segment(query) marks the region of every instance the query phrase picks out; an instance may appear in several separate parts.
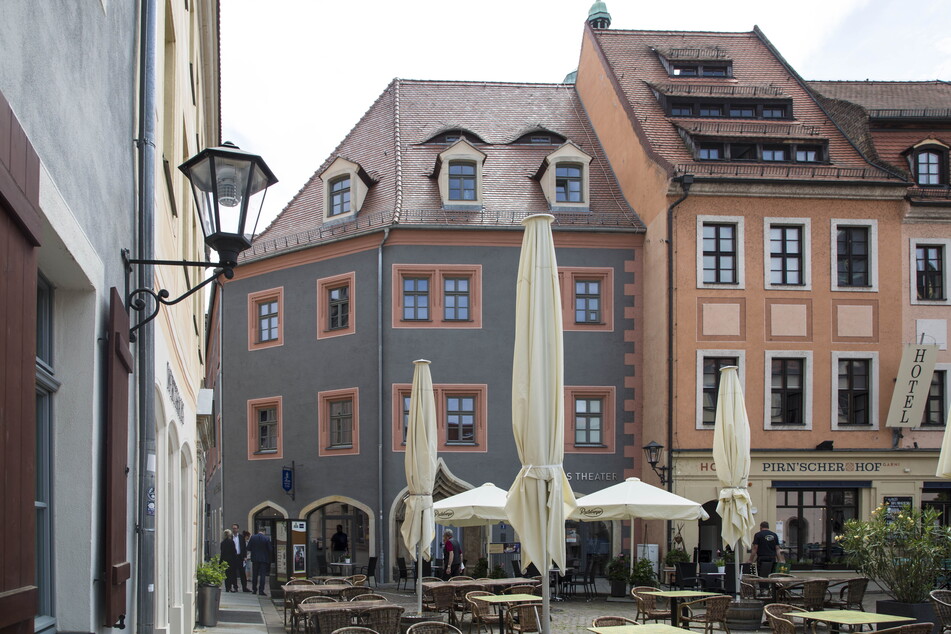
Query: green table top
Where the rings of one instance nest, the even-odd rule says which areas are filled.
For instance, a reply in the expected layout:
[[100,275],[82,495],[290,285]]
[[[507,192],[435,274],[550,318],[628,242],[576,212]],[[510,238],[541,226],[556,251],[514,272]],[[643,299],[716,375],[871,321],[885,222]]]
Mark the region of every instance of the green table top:
[[641,594],[645,594],[663,597],[672,598],[701,597],[717,595],[721,593],[715,592],[698,591],[686,590],[682,590],[678,591],[646,591]]
[[845,625],[857,625],[898,622],[913,621],[911,617],[900,616],[853,610],[824,610],[820,611],[784,613],[784,615]]
[[685,630],[670,625],[659,623],[655,623],[649,624],[645,623],[640,625],[631,625],[592,627],[586,629],[597,634],[684,634]]
[[510,594],[506,595],[490,595],[475,597],[472,598],[491,603],[515,603],[536,601],[540,602],[542,601],[542,597],[536,595],[524,594]]

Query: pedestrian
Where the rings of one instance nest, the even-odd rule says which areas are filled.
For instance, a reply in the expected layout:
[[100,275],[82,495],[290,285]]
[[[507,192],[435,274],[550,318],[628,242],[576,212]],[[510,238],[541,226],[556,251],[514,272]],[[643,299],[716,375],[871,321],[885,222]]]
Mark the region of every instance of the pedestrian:
[[237,569],[238,578],[240,579],[242,588],[244,592],[252,592],[248,587],[245,566],[248,554],[247,549],[247,542],[245,537],[239,528],[239,526],[236,522],[231,528],[237,553],[238,568]]
[[248,543],[248,548],[252,565],[252,591],[259,595],[266,596],[265,589],[269,576],[270,566],[272,559],[272,547],[270,538],[266,535],[265,531],[262,527],[255,535],[251,537]]
[[222,561],[228,564],[226,573],[225,586],[226,592],[230,592],[237,591],[237,578],[238,556],[231,529],[224,529],[224,538],[220,545],[220,556]]
[[443,536],[443,557],[444,571],[443,578],[446,580],[458,575],[461,561],[461,549],[458,543],[453,538],[455,533],[450,529],[445,529]]
[[754,535],[750,556],[749,563],[756,563],[757,570],[757,574],[762,577],[768,577],[772,571],[774,563],[779,562],[784,562],[784,557],[779,547],[779,539],[778,535],[769,529],[769,524],[766,520],[760,523],[760,531]]
[[343,530],[343,525],[337,525],[336,529],[336,533],[331,536],[331,543],[333,554],[333,561],[339,562],[344,560],[348,554],[349,545],[348,544],[348,536]]

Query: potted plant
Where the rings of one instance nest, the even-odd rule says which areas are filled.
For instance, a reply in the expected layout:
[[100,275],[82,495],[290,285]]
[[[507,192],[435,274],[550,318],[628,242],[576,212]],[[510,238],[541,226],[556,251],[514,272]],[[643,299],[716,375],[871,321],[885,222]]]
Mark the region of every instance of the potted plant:
[[198,565],[196,572],[196,579],[198,587],[198,624],[207,627],[216,627],[218,620],[218,612],[220,604],[221,586],[225,579],[228,563],[221,560],[219,555],[215,555],[209,560]]
[[666,554],[664,559],[665,565],[675,569],[675,582],[679,587],[681,579],[695,577],[696,575],[696,569],[689,554],[683,548],[672,547]]
[[497,579],[506,577],[505,569],[500,565],[496,564],[491,570],[488,575],[489,578]]
[[914,617],[919,622],[937,622],[929,596],[942,569],[942,560],[951,557],[951,528],[939,524],[940,512],[935,509],[920,510],[906,505],[896,512],[882,504],[873,511],[869,520],[848,520],[844,527],[844,533],[836,538],[844,550],[848,563],[858,571],[877,582],[892,599],[877,601],[877,612]]
[[719,557],[714,560],[714,563],[717,567],[718,573],[725,574],[726,562],[725,558]]
[[649,559],[643,558],[639,558],[634,564],[629,576],[629,582],[632,587],[643,586],[657,586],[658,582],[653,564]]
[[622,553],[610,560],[605,571],[605,576],[611,585],[611,597],[624,597],[627,591],[627,587],[630,577],[630,565],[626,556]]
[[488,576],[488,560],[484,557],[480,557],[477,562],[473,568],[471,575],[476,578],[482,578]]

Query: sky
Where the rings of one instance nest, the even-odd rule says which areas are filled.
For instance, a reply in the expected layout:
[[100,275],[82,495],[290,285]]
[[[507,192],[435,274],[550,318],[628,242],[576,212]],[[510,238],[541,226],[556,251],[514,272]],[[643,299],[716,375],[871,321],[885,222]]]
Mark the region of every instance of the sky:
[[[269,189],[257,232],[262,231],[299,191],[394,78],[557,83],[577,67],[584,24],[592,0],[427,0],[267,0],[221,0],[221,95],[222,139],[261,155],[281,182]],[[807,80],[951,80],[951,3],[947,0],[801,0],[791,3],[773,3],[760,0],[681,0],[673,1],[606,0],[614,29],[683,30],[749,32],[757,25],[789,63]]]

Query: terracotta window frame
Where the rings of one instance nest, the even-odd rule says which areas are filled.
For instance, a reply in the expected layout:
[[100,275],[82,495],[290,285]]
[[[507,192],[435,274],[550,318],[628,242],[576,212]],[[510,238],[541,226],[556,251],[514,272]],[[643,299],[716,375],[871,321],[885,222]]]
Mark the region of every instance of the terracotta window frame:
[[[283,458],[283,425],[282,396],[248,399],[247,404],[247,460],[271,460]],[[276,449],[262,451],[258,450],[258,411],[271,408],[276,408]]]
[[[442,264],[421,265],[405,264],[394,264],[392,268],[392,328],[435,328],[482,329],[482,265]],[[403,320],[404,301],[403,284],[404,278],[424,278],[429,280],[429,320]],[[455,320],[445,319],[446,296],[445,280],[459,278],[469,278],[469,320]]]
[[[283,304],[284,287],[283,286],[259,291],[248,294],[248,350],[252,351],[281,346],[284,342],[284,336],[285,314]],[[262,342],[258,340],[258,307],[261,303],[276,301],[278,305],[278,335],[276,339]]]
[[[487,384],[439,384],[433,386],[436,405],[438,448],[438,452],[473,453],[487,453],[487,422],[488,388]],[[471,396],[475,399],[474,426],[474,438],[472,444],[448,443],[448,428],[447,419],[448,415],[447,400],[455,396]],[[405,445],[403,437],[403,422],[404,418],[403,397],[409,397],[412,388],[411,384],[393,384],[391,390],[391,403],[392,411],[391,420],[392,440],[391,445],[394,452],[405,452]]]
[[[360,453],[359,388],[355,387],[318,392],[318,456],[324,456],[355,455]],[[350,445],[337,447],[331,446],[330,426],[331,418],[331,403],[350,400],[352,404],[351,410],[352,422],[351,432],[352,436],[352,441]]]
[[[564,429],[564,453],[587,454],[614,454],[616,446],[616,433],[617,425],[616,414],[617,410],[615,386],[565,386],[564,397],[565,424]],[[575,404],[578,399],[601,399],[603,404],[602,409],[602,423],[601,427],[602,443],[598,445],[576,445],[575,440]]]
[[[323,339],[354,334],[356,322],[355,297],[355,271],[317,280],[317,339]],[[347,327],[331,329],[329,323],[330,300],[329,295],[330,291],[349,286],[349,318]]]
[[[568,331],[585,331],[614,332],[614,269],[610,267],[559,267],[559,280],[561,285],[563,330]],[[582,281],[599,281],[601,286],[601,323],[586,322],[580,323],[575,322],[575,291],[576,283]]]

